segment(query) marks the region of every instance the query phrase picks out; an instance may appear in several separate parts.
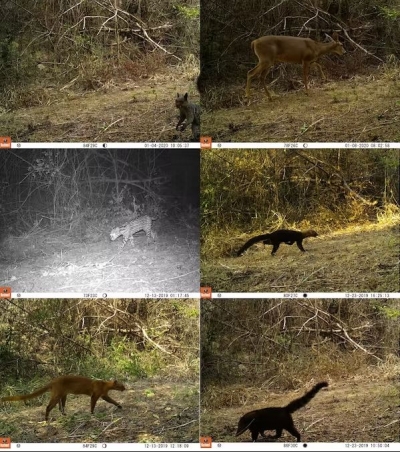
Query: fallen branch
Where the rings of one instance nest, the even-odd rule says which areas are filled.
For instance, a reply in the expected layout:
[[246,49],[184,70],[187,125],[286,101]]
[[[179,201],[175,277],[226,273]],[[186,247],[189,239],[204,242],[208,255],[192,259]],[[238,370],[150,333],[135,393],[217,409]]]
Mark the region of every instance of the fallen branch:
[[[383,63],[384,61],[380,58],[368,51],[360,45],[357,43],[351,38],[350,37],[345,29],[341,27],[343,32],[349,41],[351,42],[357,47],[365,53],[373,57],[379,61]],[[338,26],[340,25],[338,24],[337,24]]]
[[151,339],[147,334],[146,330],[142,327],[138,325],[136,326],[140,327],[144,338],[150,342],[151,344],[163,352],[169,355],[172,355],[172,353],[168,351]]
[[367,350],[352,339],[351,339],[346,330],[342,326],[337,323],[336,322],[336,326],[341,329],[343,333],[348,340],[354,347],[359,349],[363,351],[367,354],[372,356],[376,358],[377,360],[382,362],[383,360]]
[[190,421],[184,424],[181,424],[177,426],[166,428],[162,429],[160,432],[168,430],[180,428],[195,422],[199,422],[198,421],[197,419]]
[[178,57],[172,53],[168,51],[153,40],[148,34],[145,28],[140,25],[139,23],[135,23],[136,26],[139,27],[140,31],[142,32],[143,36],[137,33],[133,32],[135,35],[149,42],[155,47],[167,54],[173,57],[179,61],[183,61]]

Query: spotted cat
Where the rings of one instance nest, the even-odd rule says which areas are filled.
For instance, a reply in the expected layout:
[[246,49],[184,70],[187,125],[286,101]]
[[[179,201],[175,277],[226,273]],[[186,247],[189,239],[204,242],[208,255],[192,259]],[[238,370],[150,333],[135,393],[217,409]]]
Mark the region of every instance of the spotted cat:
[[124,226],[113,228],[110,234],[110,237],[112,241],[116,240],[119,236],[123,235],[123,240],[120,249],[124,247],[128,240],[129,240],[133,246],[133,235],[141,231],[145,231],[147,238],[147,244],[151,239],[155,240],[156,236],[155,232],[152,229],[152,219],[149,215],[145,215],[138,218],[127,223]]

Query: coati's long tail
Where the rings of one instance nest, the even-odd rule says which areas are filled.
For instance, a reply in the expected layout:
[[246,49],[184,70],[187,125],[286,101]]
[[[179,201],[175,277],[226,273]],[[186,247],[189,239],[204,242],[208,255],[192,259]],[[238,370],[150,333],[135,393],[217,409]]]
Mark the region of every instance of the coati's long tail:
[[256,236],[247,241],[239,250],[237,253],[237,256],[241,256],[245,250],[246,250],[251,246],[256,243],[262,241],[267,240],[270,238],[270,234],[264,234],[262,235]]
[[13,401],[26,400],[30,399],[35,398],[50,390],[51,388],[51,384],[48,384],[42,388],[30,394],[26,395],[4,397],[0,399],[2,401]]
[[324,387],[328,387],[328,383],[326,382],[321,382],[317,384],[312,388],[312,389],[303,396],[299,398],[294,400],[284,407],[287,412],[292,413],[296,411],[304,406],[309,403],[314,396]]

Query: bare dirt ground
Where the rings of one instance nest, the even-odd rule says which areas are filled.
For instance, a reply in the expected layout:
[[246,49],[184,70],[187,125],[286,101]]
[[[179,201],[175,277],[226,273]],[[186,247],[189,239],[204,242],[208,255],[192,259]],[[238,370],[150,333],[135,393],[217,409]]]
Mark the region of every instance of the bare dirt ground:
[[118,246],[122,237],[112,242],[105,232],[98,231],[88,239],[73,237],[66,232],[40,230],[22,237],[10,237],[2,243],[0,270],[0,285],[11,286],[13,292],[38,293],[56,292],[61,293],[82,292],[99,296],[108,292],[150,293],[155,294],[167,292],[199,292],[199,229],[177,224],[168,226],[164,223],[162,230],[156,227],[157,240],[148,244],[144,233],[134,234],[134,247],[128,242],[120,253]]
[[40,406],[37,398],[26,406],[21,403],[13,402],[12,408],[5,408],[3,403],[0,425],[1,436],[11,437],[12,442],[35,443],[39,442],[56,443],[91,443],[95,442],[113,443],[130,442],[145,443],[149,442],[160,443],[184,443],[199,442],[198,380],[194,381],[168,382],[164,380],[153,380],[139,381],[127,386],[128,390],[110,395],[123,406],[121,410],[101,400],[97,403],[93,417],[90,413],[90,399],[85,396],[68,396],[66,406],[66,416],[62,416],[56,407],[51,413],[49,424],[44,421],[45,408],[48,402],[49,394],[42,396],[43,401]]
[[39,105],[0,114],[0,136],[11,136],[14,142],[143,142],[147,141],[156,142],[189,141],[191,137],[190,127],[182,133],[175,130],[179,114],[175,106],[176,93],[189,92],[189,99],[196,103],[199,99],[194,80],[177,78],[171,69],[172,75],[161,75],[137,82],[115,84],[111,82],[100,90],[81,93],[53,88],[43,89],[43,102]]
[[201,264],[201,285],[211,287],[214,292],[384,292],[400,292],[399,259],[400,235],[399,226],[375,230],[360,228],[345,232],[325,235],[321,232],[319,237],[306,239],[303,243],[306,253],[302,253],[295,244],[291,246],[282,244],[275,256],[271,256],[271,246],[253,245],[242,257],[236,257],[235,253],[245,241],[258,234],[253,234],[241,239],[231,239],[232,251],[230,257],[208,258],[206,250],[202,248],[203,258]]
[[[367,381],[332,382],[327,390],[322,391],[306,406],[293,414],[294,423],[301,435],[302,442],[398,442],[400,438],[399,411],[399,388],[395,384],[385,381]],[[211,436],[214,442],[247,442],[252,440],[248,430],[236,439],[235,435],[239,418],[249,411],[270,406],[283,406],[301,395],[300,391],[275,395],[268,395],[255,388],[254,395],[257,402],[241,406],[217,409],[202,409],[200,430],[202,436]],[[297,440],[289,433],[284,431],[282,436],[277,442],[292,442]],[[231,388],[232,393],[240,393],[240,389]],[[275,433],[271,431],[266,431],[267,436]],[[265,439],[259,438],[258,442],[265,442]]]
[[[310,95],[306,95],[303,87],[293,92],[285,93],[276,89],[271,103],[267,98],[262,87],[253,81],[251,93],[251,102],[249,106],[244,96],[244,85],[239,87],[227,87],[221,102],[226,108],[202,109],[202,135],[211,136],[214,141],[227,142],[377,142],[400,142],[400,73],[391,77],[387,77],[377,74],[355,77],[350,80],[322,83],[318,77],[312,77]],[[267,77],[267,83],[271,82],[271,78]]]

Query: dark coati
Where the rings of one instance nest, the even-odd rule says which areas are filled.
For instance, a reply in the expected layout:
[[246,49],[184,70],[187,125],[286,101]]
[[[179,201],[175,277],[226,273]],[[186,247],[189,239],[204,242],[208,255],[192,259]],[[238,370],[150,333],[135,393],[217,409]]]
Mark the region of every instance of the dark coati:
[[[304,406],[323,388],[328,386],[328,382],[322,382],[317,384],[308,392],[303,396],[294,400],[284,407],[273,407],[256,410],[247,413],[239,419],[236,437],[242,434],[249,428],[253,442],[257,440],[259,434],[263,437],[269,439],[275,439],[280,438],[284,429],[296,437],[298,443],[300,440],[300,434],[295,427],[291,414]],[[264,433],[265,430],[276,430],[275,436],[266,436]]]
[[310,237],[317,237],[318,235],[316,231],[312,230],[308,230],[303,232],[291,230],[281,229],[274,232],[253,237],[249,240],[241,247],[237,253],[237,256],[241,256],[245,250],[254,244],[262,241],[266,245],[273,245],[271,255],[275,255],[281,243],[292,245],[296,242],[297,246],[303,252],[307,251],[303,248],[302,243],[303,239]]
[[65,407],[66,399],[68,394],[83,394],[91,397],[91,413],[93,413],[97,401],[100,397],[104,400],[122,409],[120,404],[107,395],[110,390],[125,391],[124,385],[116,380],[110,381],[96,380],[80,376],[63,376],[53,380],[48,384],[40,389],[28,395],[24,395],[4,397],[0,399],[2,401],[15,401],[31,399],[39,396],[47,391],[51,391],[51,398],[46,409],[45,419],[48,420],[50,412],[58,402],[61,414],[65,414]]
[[[200,106],[195,104],[188,101],[188,93],[181,96],[178,92],[175,102],[175,106],[179,109],[180,115],[179,120],[176,126],[177,131],[181,125],[181,131],[185,131],[186,127],[190,125],[192,130],[192,139],[197,140],[200,138]],[[184,123],[185,119],[187,121]]]

